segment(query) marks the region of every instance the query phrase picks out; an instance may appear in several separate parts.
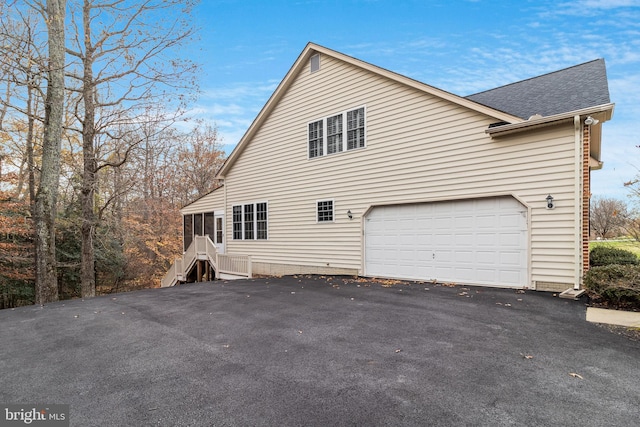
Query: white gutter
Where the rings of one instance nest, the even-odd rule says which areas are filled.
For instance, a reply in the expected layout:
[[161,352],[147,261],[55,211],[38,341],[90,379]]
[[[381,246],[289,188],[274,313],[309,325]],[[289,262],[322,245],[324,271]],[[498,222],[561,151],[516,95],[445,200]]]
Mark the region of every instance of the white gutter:
[[494,137],[506,135],[524,131],[533,128],[543,127],[557,124],[561,122],[569,122],[573,120],[575,116],[594,115],[598,115],[598,119],[603,122],[609,120],[612,116],[614,106],[613,102],[601,105],[545,117],[536,118],[516,123],[507,124],[499,126],[491,127],[485,130],[485,133]]

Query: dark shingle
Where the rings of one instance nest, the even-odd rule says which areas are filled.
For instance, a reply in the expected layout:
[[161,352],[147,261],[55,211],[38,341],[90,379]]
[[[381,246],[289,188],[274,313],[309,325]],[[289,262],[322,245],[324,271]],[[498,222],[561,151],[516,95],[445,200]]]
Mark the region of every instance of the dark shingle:
[[466,98],[483,105],[526,119],[536,114],[547,116],[553,115],[609,103],[610,102],[605,63],[603,59],[598,59],[592,61],[554,72],[475,94],[467,96]]

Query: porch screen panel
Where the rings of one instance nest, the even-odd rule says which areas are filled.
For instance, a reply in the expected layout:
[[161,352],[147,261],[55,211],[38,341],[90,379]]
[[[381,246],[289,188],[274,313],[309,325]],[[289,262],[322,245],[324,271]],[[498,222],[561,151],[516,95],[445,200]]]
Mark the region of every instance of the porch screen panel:
[[183,234],[184,250],[185,252],[193,241],[193,218],[191,214],[183,216]]
[[203,226],[202,228],[203,222],[203,214],[195,214],[193,215],[194,219],[194,235],[199,236],[201,236],[203,231]]
[[209,236],[212,241],[214,240],[215,236],[214,237],[215,232],[214,223],[214,213],[212,212],[206,212],[208,213],[204,213],[204,234]]

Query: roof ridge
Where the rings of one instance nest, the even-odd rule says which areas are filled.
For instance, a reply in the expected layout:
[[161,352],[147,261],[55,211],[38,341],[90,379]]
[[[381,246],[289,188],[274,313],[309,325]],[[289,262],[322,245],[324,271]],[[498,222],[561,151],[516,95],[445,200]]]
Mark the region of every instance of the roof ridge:
[[592,60],[553,71],[543,74],[531,77],[514,82],[499,86],[479,92],[471,94],[464,96],[466,98],[481,94],[510,86],[537,79],[558,73],[564,72],[571,69],[579,67],[599,61],[604,61],[604,58],[597,58]]

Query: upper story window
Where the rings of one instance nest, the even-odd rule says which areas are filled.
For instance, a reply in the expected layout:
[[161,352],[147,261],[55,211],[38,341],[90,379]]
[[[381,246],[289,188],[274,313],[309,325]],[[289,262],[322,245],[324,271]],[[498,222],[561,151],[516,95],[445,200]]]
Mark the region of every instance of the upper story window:
[[365,107],[361,107],[308,123],[308,152],[309,158],[313,158],[359,148],[364,148],[366,143],[365,132]]

